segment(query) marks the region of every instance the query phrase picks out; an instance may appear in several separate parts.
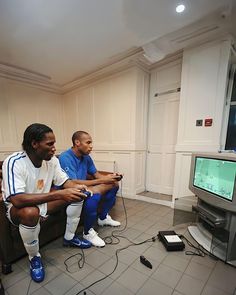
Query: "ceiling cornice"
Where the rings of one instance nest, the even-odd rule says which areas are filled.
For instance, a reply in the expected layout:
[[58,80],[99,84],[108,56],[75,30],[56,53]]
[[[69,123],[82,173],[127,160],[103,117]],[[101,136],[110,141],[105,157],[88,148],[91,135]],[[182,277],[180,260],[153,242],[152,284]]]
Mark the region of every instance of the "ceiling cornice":
[[155,67],[177,59],[181,57],[182,53],[178,52],[174,54],[168,56],[163,60],[153,64],[151,63],[145,58],[142,47],[127,51],[126,54],[122,54],[113,58],[111,62],[98,68],[92,72],[88,73],[84,76],[80,77],[73,81],[62,85],[56,84],[51,82],[51,78],[47,76],[33,71],[8,64],[0,63],[0,77],[2,77],[10,80],[17,81],[26,85],[46,91],[58,94],[64,94],[87,85],[95,82],[99,80],[129,69],[133,67],[139,68],[144,71],[148,73]]
[[69,92],[77,88],[79,88],[96,81],[107,77],[128,69],[132,67],[136,67],[140,68],[145,71],[149,72],[149,68],[150,66],[149,62],[145,60],[141,61],[140,56],[144,55],[143,54],[143,51],[140,47],[140,49],[137,53],[137,49],[133,55],[129,54],[125,57],[123,54],[123,58],[118,61],[113,62],[115,61],[109,63],[104,66],[100,67],[92,72],[85,75],[77,79],[62,86],[62,92],[65,93]]
[[61,86],[57,84],[51,82],[51,78],[47,76],[27,69],[12,65],[0,62],[0,77],[11,80],[20,82],[28,85],[34,87],[47,91],[60,94],[62,93]]
[[125,51],[127,52],[112,57],[110,62],[103,65],[99,67],[93,71],[86,74],[70,82],[63,85],[56,84],[51,81],[51,77],[32,71],[28,69],[0,62],[0,77],[11,80],[19,82],[27,85],[33,87],[50,92],[60,94],[64,94],[78,88],[95,81],[109,76],[128,69],[135,66],[149,72],[149,68],[150,64],[147,60],[139,58],[144,54],[141,47]]

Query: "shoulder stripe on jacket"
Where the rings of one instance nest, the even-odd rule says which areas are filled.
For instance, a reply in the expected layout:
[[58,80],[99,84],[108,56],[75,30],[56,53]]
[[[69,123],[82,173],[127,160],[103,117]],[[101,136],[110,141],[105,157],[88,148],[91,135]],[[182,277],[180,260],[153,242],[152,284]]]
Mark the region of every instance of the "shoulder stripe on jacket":
[[[24,154],[24,152],[20,153],[18,153],[15,155],[9,158],[7,165],[8,184],[9,190],[9,195],[15,194],[15,186],[14,175],[13,171],[15,162],[18,160],[27,157]],[[10,172],[12,176],[12,181],[13,191],[11,191],[10,178]]]

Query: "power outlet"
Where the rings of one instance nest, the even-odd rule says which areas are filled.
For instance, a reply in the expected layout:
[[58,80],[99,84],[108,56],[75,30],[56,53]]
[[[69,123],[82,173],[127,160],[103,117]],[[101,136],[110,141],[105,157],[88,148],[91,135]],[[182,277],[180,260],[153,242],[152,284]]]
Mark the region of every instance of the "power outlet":
[[203,120],[202,119],[198,119],[197,121],[196,119],[196,126],[202,126],[203,124]]

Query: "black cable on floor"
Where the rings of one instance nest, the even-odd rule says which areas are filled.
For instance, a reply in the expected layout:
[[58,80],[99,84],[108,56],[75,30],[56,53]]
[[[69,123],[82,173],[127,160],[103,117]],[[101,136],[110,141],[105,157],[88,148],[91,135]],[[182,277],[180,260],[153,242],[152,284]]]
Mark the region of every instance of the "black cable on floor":
[[191,247],[196,250],[196,252],[194,251],[185,251],[185,254],[188,255],[193,255],[203,257],[205,257],[205,255],[210,255],[208,256],[215,258],[213,259],[218,259],[214,254],[208,251],[202,247],[202,246],[198,244],[198,246],[193,245],[184,235],[177,235],[181,238],[185,240],[186,240],[187,244]]
[[111,235],[107,236],[103,238],[106,244],[113,245],[119,244],[120,242],[120,241],[119,237],[126,238],[128,241],[128,238],[118,235],[116,235],[116,233],[120,233],[126,230],[128,221],[127,220],[127,212],[123,195],[122,194],[122,186],[123,184],[121,179],[120,192],[121,195],[120,195],[122,202],[124,210],[125,216],[125,223],[124,227],[120,229],[116,229],[111,232]]
[[73,272],[69,270],[69,266],[68,266],[67,262],[74,257],[79,256],[79,259],[77,263],[78,263],[78,268],[81,269],[83,268],[85,261],[85,257],[83,249],[79,249],[83,252],[81,253],[77,253],[68,257],[64,262],[65,268],[66,266],[66,271],[70,272],[68,273],[73,273],[77,271],[75,271]]
[[136,246],[141,245],[148,242],[153,242],[158,239],[155,237],[153,237],[138,243],[133,243],[122,248],[116,250],[115,254],[116,256],[116,263],[113,270],[108,274],[103,277],[102,278],[95,281],[88,286],[81,290],[77,293],[75,295],[81,294],[83,292],[84,292],[83,294],[86,295],[85,289],[86,290],[88,289],[99,282],[103,281],[104,280],[108,277],[114,273],[118,266],[119,261],[118,257],[118,253],[126,249],[127,249],[132,246]]
[[[124,198],[122,194],[122,180],[121,182],[121,190],[120,188],[121,193],[121,197],[125,214],[125,223],[124,228],[120,229],[113,230],[110,236],[105,237],[104,239],[106,244],[114,245],[119,244],[120,240],[119,238],[124,238],[130,242],[131,244],[128,245],[122,248],[116,250],[115,254],[116,258],[116,263],[113,270],[108,274],[103,277],[102,278],[95,281],[88,286],[81,290],[77,293],[75,295],[81,294],[83,291],[84,293],[83,294],[86,295],[86,290],[90,288],[94,285],[104,280],[108,277],[114,273],[118,266],[119,261],[118,257],[118,253],[132,246],[136,246],[141,245],[148,242],[153,242],[157,240],[157,237],[154,237],[150,238],[138,243],[136,243],[132,241],[126,237],[121,235],[117,235],[114,233],[120,233],[127,229],[127,213],[125,205]],[[116,241],[113,240],[115,239]]]

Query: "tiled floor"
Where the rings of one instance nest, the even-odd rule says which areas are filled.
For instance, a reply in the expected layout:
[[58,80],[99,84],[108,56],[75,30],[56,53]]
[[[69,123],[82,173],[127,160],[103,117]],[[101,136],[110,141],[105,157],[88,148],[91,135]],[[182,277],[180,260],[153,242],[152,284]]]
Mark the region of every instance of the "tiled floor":
[[[225,264],[208,256],[202,257],[185,255],[185,252],[167,252],[159,241],[133,246],[118,252],[119,263],[116,270],[105,279],[95,284],[85,291],[87,295],[101,294],[106,295],[131,295],[135,294],[142,295],[165,295],[169,294],[178,295],[184,294],[189,295],[233,295],[236,288],[236,268]],[[29,286],[28,294],[41,295],[48,295],[52,294],[61,295],[76,295],[84,288],[111,273],[116,263],[116,250],[129,245],[131,241],[138,243],[157,235],[159,230],[174,229],[178,234],[183,234],[190,239],[187,229],[187,225],[172,226],[173,210],[167,207],[134,200],[124,199],[128,217],[127,229],[120,233],[120,243],[116,245],[107,245],[103,248],[92,248],[85,250],[85,264],[81,270],[78,266],[78,257],[71,258],[68,262],[69,273],[66,269],[64,262],[69,256],[81,252],[76,248],[62,248],[62,238],[57,240],[42,248],[41,252],[46,269],[46,278],[41,284],[30,282],[28,271],[28,262],[26,256],[13,265],[14,272],[3,277],[3,281],[6,291],[6,295],[26,295]],[[125,224],[125,217],[122,199],[119,197],[111,215]],[[149,269],[140,263],[139,258],[141,254],[151,261],[153,268]],[[101,238],[111,235],[112,228],[98,228]],[[191,249],[187,244],[186,249]],[[123,237],[129,237],[128,241]]]

